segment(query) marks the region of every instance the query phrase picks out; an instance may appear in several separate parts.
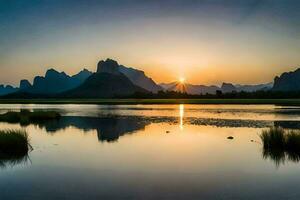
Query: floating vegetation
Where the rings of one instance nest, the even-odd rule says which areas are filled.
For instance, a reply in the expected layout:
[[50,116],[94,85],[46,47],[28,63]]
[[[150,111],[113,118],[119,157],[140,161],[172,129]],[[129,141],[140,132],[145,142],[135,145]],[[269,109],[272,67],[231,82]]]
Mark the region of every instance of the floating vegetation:
[[12,166],[18,164],[27,162],[28,158],[28,152],[33,149],[32,148],[30,144],[30,143],[27,132],[23,130],[1,130],[0,133],[0,167],[4,168],[9,165],[10,166]]
[[274,127],[267,130],[264,130],[260,136],[261,140],[263,144],[263,156],[265,159],[269,158],[275,162],[276,166],[279,166],[280,164],[284,164],[286,160],[294,162],[299,162],[300,160],[300,131],[296,130],[286,130],[282,128],[278,127]]
[[0,121],[3,122],[15,123],[19,123],[23,125],[27,125],[31,123],[36,123],[49,120],[55,120],[60,118],[61,116],[58,112],[50,111],[37,111],[31,112],[28,110],[22,110],[19,112],[8,112],[4,114],[0,115]]

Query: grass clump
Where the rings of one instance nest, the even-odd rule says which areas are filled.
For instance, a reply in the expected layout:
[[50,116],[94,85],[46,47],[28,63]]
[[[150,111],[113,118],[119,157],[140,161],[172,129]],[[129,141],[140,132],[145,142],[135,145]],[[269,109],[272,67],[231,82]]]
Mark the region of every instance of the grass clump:
[[26,131],[22,130],[0,130],[0,155],[18,155],[27,154],[29,150],[31,147],[29,143],[29,139]]
[[58,112],[50,111],[36,111],[32,112],[28,110],[22,110],[19,112],[13,112],[11,111],[0,115],[0,121],[4,122],[15,123],[19,123],[25,125],[32,123],[35,123],[48,120],[55,120],[60,118],[61,117],[59,113]]
[[30,144],[28,135],[26,131],[22,130],[0,130],[0,167],[5,167],[8,165],[15,165],[24,162],[26,162],[28,158],[28,152],[33,149],[32,148]]
[[276,165],[279,165],[280,163],[284,163],[287,159],[295,162],[299,162],[300,160],[300,131],[290,130],[284,130],[283,128],[277,127],[273,127],[268,130],[264,130],[260,136],[261,139],[263,144],[263,157],[265,158],[269,158],[275,161]]

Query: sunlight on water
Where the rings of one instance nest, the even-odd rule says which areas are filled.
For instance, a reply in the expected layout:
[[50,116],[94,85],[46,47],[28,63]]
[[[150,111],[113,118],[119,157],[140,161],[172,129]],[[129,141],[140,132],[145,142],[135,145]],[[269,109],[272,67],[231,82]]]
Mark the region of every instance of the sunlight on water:
[[184,105],[182,104],[179,105],[179,109],[180,123],[180,129],[183,130],[183,125],[184,111]]

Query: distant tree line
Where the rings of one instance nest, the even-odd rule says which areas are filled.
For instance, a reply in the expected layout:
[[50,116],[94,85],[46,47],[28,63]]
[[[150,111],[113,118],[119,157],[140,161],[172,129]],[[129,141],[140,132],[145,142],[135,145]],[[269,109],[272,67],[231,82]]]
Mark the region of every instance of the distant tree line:
[[180,92],[172,91],[159,91],[157,94],[153,93],[141,93],[139,92],[132,95],[120,98],[127,98],[148,99],[175,99],[173,98],[182,99],[275,99],[296,98],[300,98],[300,91],[291,91],[287,92],[279,91],[271,91],[273,90],[266,91],[244,92],[245,91],[238,92],[234,91],[229,93],[224,93],[220,90],[216,90],[216,94],[202,94],[194,95]]

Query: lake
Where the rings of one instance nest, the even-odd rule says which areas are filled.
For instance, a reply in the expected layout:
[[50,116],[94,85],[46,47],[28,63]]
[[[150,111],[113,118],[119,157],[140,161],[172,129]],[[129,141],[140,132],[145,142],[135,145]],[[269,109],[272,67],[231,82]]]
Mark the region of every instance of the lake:
[[[12,110],[26,109],[31,110],[51,110],[60,112],[62,116],[61,120],[29,125],[24,127],[18,124],[0,123],[1,129],[24,129],[28,132],[33,149],[24,160],[17,162],[5,160],[0,161],[0,198],[13,200],[18,199],[90,199],[272,199],[299,199],[300,195],[300,162],[286,158],[277,160],[272,157],[264,156],[262,143],[260,137],[261,131],[277,125],[290,130],[300,129],[300,107],[268,105],[72,105],[42,105],[0,104],[0,114]],[[227,139],[230,135],[234,139]]]

